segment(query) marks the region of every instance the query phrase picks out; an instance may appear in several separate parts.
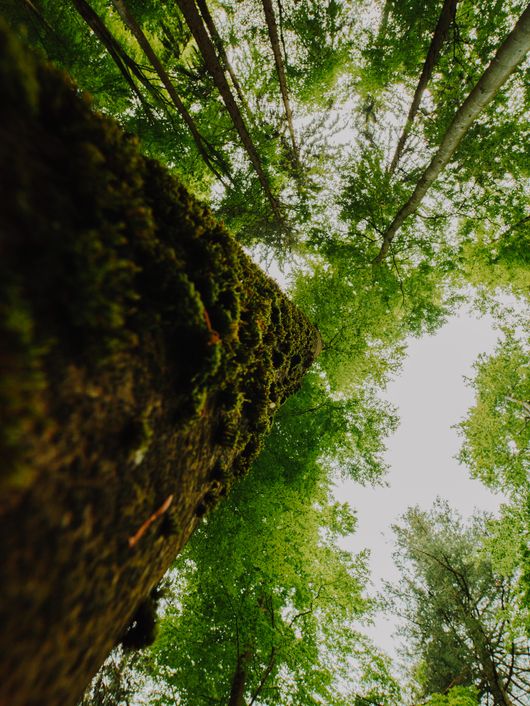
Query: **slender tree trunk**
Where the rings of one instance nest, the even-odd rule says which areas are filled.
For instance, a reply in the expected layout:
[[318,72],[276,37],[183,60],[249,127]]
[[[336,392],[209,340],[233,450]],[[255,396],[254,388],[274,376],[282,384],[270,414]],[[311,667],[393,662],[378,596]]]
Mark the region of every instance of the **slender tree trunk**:
[[436,26],[423,68],[413,98],[405,124],[397,145],[389,170],[389,175],[393,174],[399,162],[406,142],[413,124],[416,115],[420,105],[421,99],[430,79],[442,47],[446,40],[450,27],[455,15],[458,0],[445,0]]
[[132,72],[137,76],[141,73],[140,69],[132,59],[124,51],[97,14],[85,0],[72,0],[73,4],[80,15],[106,49],[116,65],[133,94],[137,97],[150,120],[153,121],[153,117],[151,109],[133,79],[130,72],[133,64],[135,65]]
[[23,3],[32,15],[37,18],[40,23],[54,36],[57,37],[57,35],[53,27],[49,23],[43,15],[40,9],[30,0],[23,0]]
[[279,202],[272,193],[268,180],[260,160],[257,150],[245,124],[244,120],[234,98],[216,53],[215,48],[208,34],[195,4],[194,0],[177,0],[178,5],[192,33],[205,62],[206,66],[212,77],[218,89],[253,167],[274,214],[279,223],[283,223]]
[[396,234],[408,216],[416,211],[430,187],[451,159],[470,126],[477,117],[494,98],[499,90],[530,50],[530,6],[528,6],[486,70],[473,90],[456,113],[443,137],[439,148],[421,177],[408,201],[404,204],[384,233],[382,246],[373,263],[378,265],[385,258]]
[[515,706],[514,703],[507,692],[502,682],[502,680],[494,661],[485,645],[481,645],[478,650],[481,660],[483,677],[493,698],[494,706]]
[[171,121],[173,116],[167,109],[171,104],[162,94],[159,88],[150,81],[141,68],[124,49],[111,33],[99,16],[95,13],[85,0],[72,0],[77,10],[103,44],[117,65],[125,79],[140,99],[148,115],[152,116],[150,107],[145,101],[143,96],[132,79],[133,75],[152,98],[155,104],[161,108]]
[[224,165],[220,165],[219,158],[215,158],[218,164],[214,164],[206,142],[197,128],[193,119],[178,94],[166,71],[141,28],[130,11],[124,0],[112,0],[115,7],[122,20],[135,37],[143,51],[155,70],[167,91],[175,107],[188,127],[198,150],[207,165],[217,178],[223,180],[219,170],[219,166],[224,169]]
[[228,706],[245,706],[244,695],[247,678],[247,664],[251,656],[250,651],[247,651],[238,656],[236,668],[234,672],[231,687],[231,691]]
[[283,29],[284,25],[284,15],[282,2],[281,0],[277,0],[278,4],[279,33],[283,52],[284,60],[284,65],[287,69],[288,61],[288,55],[285,40]]
[[245,111],[248,118],[251,118],[251,112],[238,79],[229,60],[222,41],[212,16],[207,5],[206,0],[197,0],[197,5],[203,18],[205,24],[210,34],[212,40],[222,61],[223,66],[229,75],[239,100]]
[[0,303],[0,459],[0,703],[11,706],[76,705],[83,690],[130,622],[137,609],[183,547],[201,517],[250,466],[271,423],[271,413],[296,389],[319,347],[319,334],[267,276],[260,272],[211,214],[157,163],[142,156],[135,140],[103,115],[92,113],[86,102],[57,71],[37,63],[0,22],[0,93],[5,99],[0,112]]
[[262,0],[268,31],[275,62],[281,94],[283,102],[295,160],[296,166],[300,168],[299,152],[296,141],[291,109],[288,92],[287,83],[282,56],[275,15],[272,0]]

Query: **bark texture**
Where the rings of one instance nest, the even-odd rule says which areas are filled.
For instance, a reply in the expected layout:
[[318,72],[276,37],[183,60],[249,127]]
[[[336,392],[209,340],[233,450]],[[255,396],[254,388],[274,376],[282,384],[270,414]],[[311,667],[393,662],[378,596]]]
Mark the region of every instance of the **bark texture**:
[[277,407],[297,388],[319,345],[318,333],[269,278],[262,274],[212,216],[160,165],[141,156],[135,141],[110,120],[94,113],[62,74],[35,62],[1,25],[0,30],[0,88],[4,102],[0,117],[0,188],[5,202],[0,214],[0,402],[3,417],[0,429],[0,582],[0,703],[12,706],[73,706],[106,656],[144,604],[144,600],[190,536],[199,519],[249,466],[255,457]]
[[428,190],[451,159],[472,123],[494,98],[498,91],[530,50],[530,6],[528,6],[509,35],[500,47],[495,56],[472,91],[458,110],[443,137],[440,146],[418,182],[411,196],[399,211],[383,235],[383,242],[380,250],[373,262],[377,264],[381,263],[387,255],[394,237],[408,216],[416,211]]
[[231,691],[229,699],[228,706],[245,706],[244,699],[244,695],[247,678],[247,664],[252,655],[249,650],[238,656],[236,668],[233,675],[231,687]]

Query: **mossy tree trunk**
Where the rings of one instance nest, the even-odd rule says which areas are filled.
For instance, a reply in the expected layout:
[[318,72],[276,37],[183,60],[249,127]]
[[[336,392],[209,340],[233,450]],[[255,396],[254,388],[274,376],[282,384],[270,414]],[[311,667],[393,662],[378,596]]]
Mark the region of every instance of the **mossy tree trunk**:
[[275,409],[295,390],[318,350],[320,336],[307,320],[251,262],[214,218],[159,165],[141,156],[136,142],[113,122],[94,113],[63,76],[35,61],[0,27],[0,84],[4,103],[0,115],[0,187],[3,198],[0,220],[0,400],[3,417],[0,432],[0,578],[2,589],[0,608],[0,704],[23,706],[73,704],[131,620],[134,613],[188,539],[202,514],[245,472],[256,455]]

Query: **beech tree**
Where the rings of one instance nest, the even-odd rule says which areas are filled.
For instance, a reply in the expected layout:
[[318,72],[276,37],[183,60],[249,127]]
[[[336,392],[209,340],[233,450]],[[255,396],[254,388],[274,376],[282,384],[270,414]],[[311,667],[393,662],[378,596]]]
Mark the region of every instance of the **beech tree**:
[[276,218],[281,224],[282,220],[279,202],[271,190],[270,184],[253,141],[248,131],[246,124],[236,103],[215,49],[214,45],[208,34],[195,4],[194,0],[177,0],[180,9],[203,56],[206,65],[218,89],[251,162]]
[[116,0],[114,4],[120,16],[135,37],[162,82],[179,114],[185,122],[192,135],[199,152],[208,166],[218,178],[223,179],[218,171],[219,165],[214,163],[216,156],[212,146],[208,144],[198,130],[190,114],[182,101],[162,64],[153,50],[147,38],[133,16],[124,0]]
[[395,216],[382,235],[382,243],[380,251],[373,261],[379,264],[387,255],[394,237],[407,217],[414,213],[418,208],[430,187],[450,160],[458,147],[466,132],[480,113],[494,98],[497,92],[530,50],[530,8],[526,8],[513,30],[500,47],[494,59],[477,84],[455,114],[453,119],[446,131],[437,150],[430,163],[419,179],[412,194]]
[[433,35],[422,70],[411,104],[402,133],[399,139],[389,167],[389,173],[393,175],[400,160],[402,154],[413,123],[420,106],[421,100],[429,82],[439,54],[443,44],[447,38],[451,24],[454,20],[455,13],[458,0],[445,0],[435,29]]

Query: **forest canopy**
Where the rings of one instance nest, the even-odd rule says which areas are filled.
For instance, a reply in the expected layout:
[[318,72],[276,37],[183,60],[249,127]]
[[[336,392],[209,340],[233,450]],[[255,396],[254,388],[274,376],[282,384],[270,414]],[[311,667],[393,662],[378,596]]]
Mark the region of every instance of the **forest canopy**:
[[[530,7],[525,0],[233,0],[6,0],[1,13],[33,52],[65,71],[98,110],[137,137],[143,154],[162,163],[216,215],[256,262],[282,270],[282,287],[320,332],[323,350],[298,390],[280,407],[266,443],[248,475],[206,517],[85,693],[82,704],[210,705],[443,706],[526,706],[530,692],[530,393],[528,323],[530,280]],[[502,333],[495,351],[478,359],[472,381],[476,401],[460,425],[462,470],[507,497],[497,517],[476,514],[468,524],[441,500],[429,512],[411,507],[395,530],[400,581],[378,599],[368,596],[368,554],[342,550],[341,539],[356,530],[355,511],[334,497],[334,484],[345,476],[360,484],[384,484],[386,438],[397,428],[397,412],[381,396],[387,382],[399,372],[410,338],[434,333],[465,304],[492,315]],[[362,630],[383,608],[402,616],[407,669],[401,672]]]

